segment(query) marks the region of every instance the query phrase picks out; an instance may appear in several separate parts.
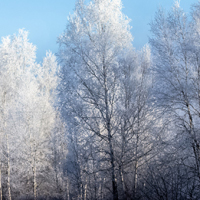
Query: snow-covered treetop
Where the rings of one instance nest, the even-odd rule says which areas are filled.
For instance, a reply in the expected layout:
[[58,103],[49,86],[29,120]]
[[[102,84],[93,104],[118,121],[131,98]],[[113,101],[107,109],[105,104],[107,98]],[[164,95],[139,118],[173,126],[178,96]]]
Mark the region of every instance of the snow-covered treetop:
[[121,12],[122,6],[121,0],[93,0],[88,3],[83,0],[78,0],[76,4],[75,10],[74,14],[69,17],[67,29],[63,35],[59,38],[59,42],[62,43],[61,41],[65,41],[66,46],[71,47],[75,46],[81,42],[84,46],[84,40],[86,44],[89,41],[93,43],[96,47],[100,44],[105,47],[105,46],[109,46],[114,49],[116,46],[121,49],[122,48],[130,46],[133,39],[130,30],[131,28],[129,24],[130,20]]
[[36,46],[35,46],[31,43],[28,40],[28,31],[26,31],[22,29],[20,29],[17,35],[15,34],[12,36],[3,37],[2,40],[2,44],[0,45],[0,49],[2,56],[4,59],[4,61],[9,60],[17,64],[16,65],[16,67],[18,63],[18,67],[23,68],[26,66],[29,66],[34,64],[36,56]]

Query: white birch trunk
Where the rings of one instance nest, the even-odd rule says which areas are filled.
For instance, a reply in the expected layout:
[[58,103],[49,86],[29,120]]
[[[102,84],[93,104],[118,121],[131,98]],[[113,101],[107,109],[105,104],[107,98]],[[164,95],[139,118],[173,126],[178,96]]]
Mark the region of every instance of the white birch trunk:
[[84,193],[84,200],[87,200],[87,183],[85,184]]
[[[12,200],[11,194],[10,179],[10,160],[9,155],[10,157],[9,153],[10,155],[9,145],[8,138],[8,134],[6,134],[6,138],[7,148],[7,160],[8,170],[7,168],[8,172],[8,179],[7,179],[8,181],[7,185],[8,189],[8,199],[11,200]],[[5,123],[5,128],[6,126],[6,121]]]
[[67,200],[70,200],[69,189],[69,180],[67,178]]
[[135,168],[134,172],[135,170],[134,183],[134,197],[136,197],[137,188],[138,178],[138,173],[137,175],[138,171],[138,163],[137,159],[135,164]]
[[7,154],[7,163],[8,167],[7,172],[8,174],[7,179],[8,183],[7,181],[8,193],[8,199],[10,200],[12,199],[11,195],[10,180],[10,152],[9,148],[8,135],[6,132],[7,125],[6,118],[6,92],[4,92],[4,97],[3,101],[4,105],[4,133],[6,134],[6,138]]
[[36,168],[35,157],[34,159],[34,164],[33,169],[34,183],[34,200],[37,200],[37,185],[36,172]]
[[32,165],[33,179],[33,190],[34,200],[37,200],[37,186],[36,171],[36,160],[35,162],[36,157],[35,159],[36,155],[35,156],[36,153],[34,148],[33,147],[32,141],[33,142],[32,140],[31,142],[31,147],[32,161]]

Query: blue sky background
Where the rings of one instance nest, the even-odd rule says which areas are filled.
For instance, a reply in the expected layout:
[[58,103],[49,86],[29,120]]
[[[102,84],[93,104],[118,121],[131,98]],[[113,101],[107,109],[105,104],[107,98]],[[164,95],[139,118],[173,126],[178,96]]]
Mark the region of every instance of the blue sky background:
[[[0,37],[11,35],[18,32],[18,29],[23,28],[29,31],[29,41],[37,46],[37,60],[39,63],[46,54],[46,50],[50,50],[54,53],[58,51],[57,38],[63,32],[66,26],[69,13],[73,13],[73,8],[74,10],[76,0],[0,0]],[[161,6],[167,10],[169,10],[174,5],[174,0],[122,0],[123,6],[123,13],[125,14],[132,20],[130,24],[132,27],[131,31],[134,38],[133,44],[136,49],[142,48],[148,41],[148,36],[150,36],[150,29],[149,24],[154,17],[156,11],[159,6]],[[198,2],[198,0],[181,0],[180,4],[184,11],[189,14],[191,5]]]

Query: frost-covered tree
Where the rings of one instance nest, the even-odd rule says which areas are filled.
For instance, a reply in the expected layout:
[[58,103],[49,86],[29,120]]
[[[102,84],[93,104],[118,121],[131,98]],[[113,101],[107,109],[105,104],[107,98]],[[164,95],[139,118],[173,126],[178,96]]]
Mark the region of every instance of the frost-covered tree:
[[[199,33],[199,3],[193,6],[192,15],[192,20],[190,21],[186,14],[180,7],[180,5],[177,1],[171,10],[167,15],[161,8],[156,14],[155,20],[151,23],[151,28],[153,36],[150,40],[154,61],[156,81],[155,85],[157,105],[163,109],[165,118],[164,123],[170,123],[172,129],[168,128],[168,135],[171,134],[169,138],[170,138],[171,147],[167,147],[170,153],[174,152],[174,156],[178,159],[175,161],[179,163],[179,165],[176,169],[180,169],[187,171],[187,173],[179,172],[183,174],[181,178],[186,177],[187,184],[181,186],[185,189],[185,193],[190,193],[192,197],[200,197],[194,193],[198,191],[200,176],[200,161],[199,157],[200,153],[199,144],[200,140],[199,133],[199,71]],[[183,190],[179,193],[183,194]],[[188,178],[188,176],[192,177],[194,178]]]
[[147,45],[140,51],[136,52],[134,51],[128,52],[120,62],[121,73],[120,78],[120,100],[118,103],[118,111],[116,119],[116,124],[118,139],[116,145],[118,149],[118,156],[117,156],[119,171],[119,178],[121,182],[123,194],[123,199],[128,196],[132,196],[132,198],[136,198],[141,181],[145,173],[146,162],[155,154],[154,148],[156,143],[157,134],[153,130],[156,119],[156,109],[152,107],[152,95],[151,91],[152,87],[152,77],[150,69],[151,66],[150,49]]
[[[21,80],[22,76],[21,75],[23,71],[27,67],[32,65],[34,61],[35,57],[35,47],[27,41],[27,32],[23,32],[23,30],[19,30],[19,36],[15,35],[12,37],[7,37],[2,39],[2,43],[0,49],[0,54],[1,60],[0,64],[1,68],[1,92],[1,114],[2,122],[1,126],[3,131],[2,132],[6,139],[6,146],[7,168],[7,181],[8,199],[12,200],[11,199],[11,179],[10,175],[11,171],[10,154],[10,150],[11,144],[10,146],[12,135],[13,135],[11,131],[14,127],[14,125],[11,120],[13,116],[12,112],[15,108],[16,99],[19,97],[19,92],[21,88]],[[11,149],[12,152],[15,149]]]
[[[4,169],[1,179],[3,183],[0,185],[7,183],[7,186],[4,186],[4,191],[0,190],[2,194],[11,200],[12,196],[17,198],[25,195],[34,196],[34,200],[39,196],[50,196],[54,194],[49,191],[49,187],[54,188],[55,184],[50,181],[50,174],[54,177],[54,167],[51,161],[52,157],[52,151],[51,147],[52,139],[52,135],[55,130],[56,124],[56,117],[58,118],[58,110],[55,106],[56,96],[56,89],[58,81],[57,74],[58,68],[55,56],[49,52],[44,59],[42,65],[37,64],[35,60],[36,58],[35,53],[36,47],[28,42],[28,31],[20,30],[18,35],[9,36],[2,39],[2,43],[0,47],[0,57],[1,79],[0,83],[1,119],[1,165]],[[8,177],[6,181],[4,177]]]
[[149,114],[150,110],[148,106],[149,90],[151,83],[149,82],[150,52],[148,48],[139,53],[134,51],[132,45],[132,37],[130,32],[129,19],[121,12],[122,6],[121,0],[95,0],[88,2],[80,0],[76,3],[75,13],[69,17],[67,28],[61,37],[59,37],[60,50],[58,55],[62,65],[61,74],[61,96],[60,94],[63,115],[67,122],[71,148],[71,157],[67,159],[71,161],[70,174],[75,173],[77,189],[77,195],[79,199],[84,199],[89,195],[87,189],[89,184],[86,180],[95,183],[91,185],[95,199],[101,199],[109,195],[105,188],[111,188],[112,194],[107,198],[112,198],[116,200],[122,196],[121,187],[125,189],[123,173],[127,169],[134,165],[135,171],[132,177],[135,181],[131,180],[136,189],[138,163],[143,156],[147,155],[150,151],[152,143],[147,140]]
[[104,143],[108,157],[109,168],[111,169],[111,178],[113,199],[117,200],[118,196],[116,176],[116,164],[114,148],[114,139],[115,135],[114,124],[114,115],[116,111],[116,104],[118,97],[118,85],[119,71],[118,56],[126,49],[130,48],[132,39],[130,32],[129,21],[127,17],[123,15],[121,11],[122,5],[120,0],[110,1],[100,0],[90,1],[88,5],[83,1],[77,1],[75,12],[69,19],[69,23],[65,32],[59,39],[60,47],[59,57],[65,67],[63,69],[63,87],[71,80],[71,84],[66,86],[70,88],[64,88],[64,92],[66,93],[64,102],[68,103],[69,111],[73,112],[77,119],[88,132],[87,134],[98,136],[99,143],[102,139]]

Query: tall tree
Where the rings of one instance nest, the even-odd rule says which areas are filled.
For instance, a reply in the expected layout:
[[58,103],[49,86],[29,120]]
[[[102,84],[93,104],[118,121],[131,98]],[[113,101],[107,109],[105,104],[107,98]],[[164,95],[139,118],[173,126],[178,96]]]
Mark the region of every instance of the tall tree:
[[[58,110],[54,102],[56,101],[56,89],[58,81],[57,74],[58,68],[55,56],[49,52],[44,59],[42,66],[36,63],[35,58],[35,46],[28,42],[28,31],[20,30],[18,35],[14,35],[9,37],[3,38],[0,48],[0,54],[1,82],[0,80],[1,122],[0,126],[1,128],[1,166],[4,166],[3,177],[0,177],[1,181],[0,194],[1,199],[3,192],[7,194],[7,199],[11,200],[12,196],[16,197],[24,195],[32,196],[36,199],[38,195],[54,195],[49,193],[49,187],[54,188],[55,184],[50,181],[50,174],[54,176],[54,169],[51,163],[51,151],[52,135],[55,130],[56,124],[56,115],[59,119]],[[6,184],[4,191],[2,191],[2,184]],[[59,135],[59,130],[56,134]]]
[[[87,185],[86,181],[83,181],[84,173],[93,171],[95,183],[97,185],[97,180],[100,175],[99,171],[105,171],[104,177],[99,178],[99,184],[98,188],[101,188],[103,182],[104,186],[109,187],[108,182],[108,177],[105,175],[109,170],[111,175],[110,180],[112,187],[112,196],[113,200],[119,199],[119,189],[120,181],[125,194],[124,171],[131,165],[135,165],[134,170],[134,178],[135,192],[137,186],[139,162],[148,155],[152,146],[152,142],[148,143],[149,122],[148,124],[150,110],[148,105],[149,91],[150,85],[149,80],[150,52],[149,47],[137,53],[133,50],[132,43],[132,37],[130,32],[129,19],[121,12],[122,6],[121,0],[95,0],[88,2],[80,0],[76,4],[75,12],[69,19],[67,27],[63,35],[59,37],[60,50],[58,55],[63,67],[61,71],[61,99],[63,114],[67,121],[73,151],[75,154],[71,160],[77,171],[76,176],[78,176],[77,183],[79,183],[79,198],[83,200],[85,192],[83,192]],[[97,199],[97,188],[94,186],[95,199]],[[146,150],[142,147],[146,141]],[[90,159],[94,161],[91,165]]]
[[[3,133],[6,138],[6,146],[7,168],[7,179],[8,199],[11,200],[11,177],[10,148],[10,144],[12,135],[10,132],[10,127],[13,126],[9,123],[10,121],[11,110],[15,107],[15,103],[19,93],[21,84],[21,74],[26,67],[32,65],[34,61],[35,57],[35,48],[32,44],[28,43],[27,37],[27,33],[20,29],[19,35],[15,35],[11,37],[2,38],[2,42],[0,50],[1,62],[0,61],[1,71],[1,101],[2,101],[1,105],[3,129]],[[29,52],[29,55],[26,54]]]
[[[91,1],[87,5],[85,1],[79,0],[76,4],[75,12],[69,19],[67,28],[63,35],[59,38],[60,48],[59,57],[63,64],[63,87],[69,80],[71,81],[69,89],[67,88],[63,88],[66,93],[65,100],[70,111],[78,118],[79,122],[83,125],[90,135],[94,134],[104,141],[106,147],[106,151],[109,156],[109,163],[111,171],[112,193],[114,200],[118,199],[117,183],[116,176],[116,160],[114,150],[114,143],[115,131],[114,118],[118,97],[119,70],[118,57],[125,49],[129,49],[131,46],[132,37],[130,33],[129,19],[121,12],[122,6],[121,0],[117,0],[113,1],[109,0],[97,0]],[[69,91],[71,94],[69,97]]]
[[[193,17],[193,21],[189,22],[187,16],[180,7],[180,3],[176,2],[171,11],[167,15],[160,9],[156,14],[155,19],[151,25],[153,36],[150,40],[154,59],[156,80],[156,87],[157,105],[162,107],[165,112],[168,121],[174,120],[173,130],[171,132],[176,132],[176,142],[174,145],[175,149],[181,152],[179,160],[181,156],[181,164],[184,166],[188,166],[188,170],[193,173],[195,185],[193,191],[194,193],[200,179],[200,173],[199,144],[200,140],[199,135],[199,77],[199,54],[197,49],[199,45],[198,36],[198,20],[199,4],[196,5],[192,13]],[[189,187],[193,188],[191,183]],[[171,136],[171,142],[173,137]]]

